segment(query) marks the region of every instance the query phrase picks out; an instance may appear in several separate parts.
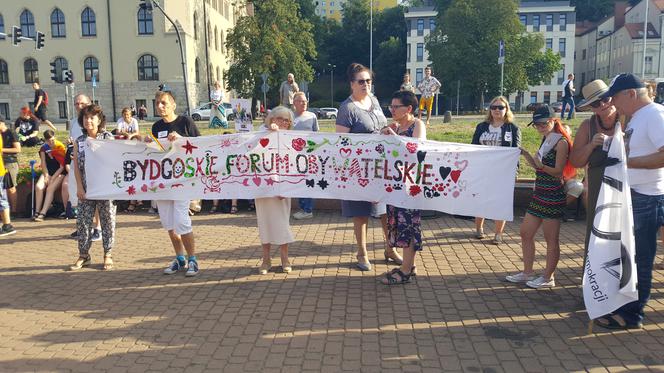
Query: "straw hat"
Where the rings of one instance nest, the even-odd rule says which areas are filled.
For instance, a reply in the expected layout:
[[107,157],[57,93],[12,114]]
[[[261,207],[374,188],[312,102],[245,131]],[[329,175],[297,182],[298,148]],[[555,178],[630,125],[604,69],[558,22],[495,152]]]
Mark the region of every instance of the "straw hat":
[[584,99],[576,105],[577,107],[582,108],[602,98],[600,97],[610,89],[608,87],[604,81],[598,79],[590,82],[583,87],[582,91]]

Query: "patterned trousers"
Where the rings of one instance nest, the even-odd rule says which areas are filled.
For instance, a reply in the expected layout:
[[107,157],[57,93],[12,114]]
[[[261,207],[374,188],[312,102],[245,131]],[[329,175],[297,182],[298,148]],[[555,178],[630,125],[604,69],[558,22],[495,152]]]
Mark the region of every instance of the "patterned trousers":
[[91,237],[93,226],[93,222],[95,210],[98,209],[100,218],[103,248],[105,257],[111,254],[114,241],[116,218],[116,206],[109,200],[87,200],[78,202],[78,212],[77,221],[78,239],[79,257],[87,257],[92,243]]

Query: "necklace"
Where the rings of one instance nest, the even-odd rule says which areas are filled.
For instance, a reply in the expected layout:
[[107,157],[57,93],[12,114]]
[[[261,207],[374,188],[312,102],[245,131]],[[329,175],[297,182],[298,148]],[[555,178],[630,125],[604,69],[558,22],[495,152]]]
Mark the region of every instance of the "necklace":
[[598,115],[597,117],[597,121],[599,125],[603,130],[608,131],[612,130],[614,129],[616,124],[618,121],[618,117],[616,114],[616,118],[614,122],[613,126],[609,127],[608,128],[604,126],[602,121],[600,117]]

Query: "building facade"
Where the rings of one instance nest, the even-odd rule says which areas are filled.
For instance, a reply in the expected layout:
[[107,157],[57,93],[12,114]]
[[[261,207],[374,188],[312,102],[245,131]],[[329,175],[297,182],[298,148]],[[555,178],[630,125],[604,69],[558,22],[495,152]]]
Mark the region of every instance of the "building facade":
[[[184,76],[176,34],[170,22],[156,9],[151,12],[140,8],[137,0],[87,0],[80,2],[45,0],[26,0],[19,2],[4,2],[0,7],[0,31],[10,34],[13,25],[21,27],[24,36],[31,37],[38,31],[47,34],[43,50],[35,50],[33,41],[24,40],[15,48],[10,36],[0,40],[0,113],[14,119],[22,106],[31,105],[33,97],[31,83],[37,79],[49,95],[49,116],[52,121],[62,121],[69,116],[66,109],[65,86],[51,80],[50,63],[55,62],[58,77],[62,70],[71,69],[74,74],[75,91],[93,96],[93,80],[95,100],[103,106],[108,118],[118,117],[123,107],[144,104],[148,109],[148,116],[155,116],[153,101],[155,92],[163,82],[174,92],[180,114],[186,110]],[[178,26],[181,33],[188,81],[189,101],[192,105],[209,101],[208,87],[216,80],[224,81],[223,71],[228,69],[230,60],[224,45],[226,36],[239,17],[252,9],[229,0],[161,0],[162,6]]]
[[[315,10],[315,14],[324,18],[333,19],[340,21],[342,18],[342,7],[346,0],[315,0],[314,3],[316,5]],[[375,11],[380,11],[388,8],[395,7],[399,4],[397,0],[371,0]]]
[[407,48],[406,71],[410,74],[412,82],[417,85],[423,78],[423,74],[424,68],[430,65],[429,55],[425,45],[425,39],[431,32],[435,30],[437,13],[432,1],[424,2],[426,6],[414,7],[410,7],[405,14],[407,26]]

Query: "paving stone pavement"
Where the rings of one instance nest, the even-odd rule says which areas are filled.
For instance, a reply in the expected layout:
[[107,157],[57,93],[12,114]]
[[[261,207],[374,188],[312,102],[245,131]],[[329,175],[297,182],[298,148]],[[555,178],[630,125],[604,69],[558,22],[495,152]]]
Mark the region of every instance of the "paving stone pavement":
[[[50,219],[42,223],[16,221],[18,234],[0,239],[0,372],[52,371],[57,372],[161,372],[165,371],[356,372],[503,372],[664,370],[664,315],[662,271],[656,272],[644,330],[611,333],[597,328],[588,336],[580,284],[584,225],[580,222],[563,223],[561,236],[562,254],[554,290],[534,290],[502,281],[506,274],[520,269],[519,219],[506,225],[505,244],[497,246],[473,238],[474,222],[445,216],[423,221],[424,251],[417,257],[418,280],[404,286],[388,287],[378,283],[376,277],[390,268],[382,259],[382,234],[377,219],[370,222],[369,249],[375,269],[366,273],[354,269],[354,242],[351,222],[333,211],[317,212],[314,219],[291,223],[297,241],[289,249],[295,270],[288,275],[275,271],[263,276],[257,274],[261,253],[254,214],[245,211],[237,215],[198,215],[193,218],[201,268],[199,277],[165,276],[161,272],[173,257],[170,244],[156,217],[148,214],[119,215],[115,254],[116,270],[101,272],[102,250],[99,242],[92,245],[93,266],[74,273],[65,270],[77,257],[76,241],[66,238],[74,227],[73,221]],[[545,252],[542,235],[538,235],[537,270],[542,270]],[[494,226],[487,221],[487,232]]]

